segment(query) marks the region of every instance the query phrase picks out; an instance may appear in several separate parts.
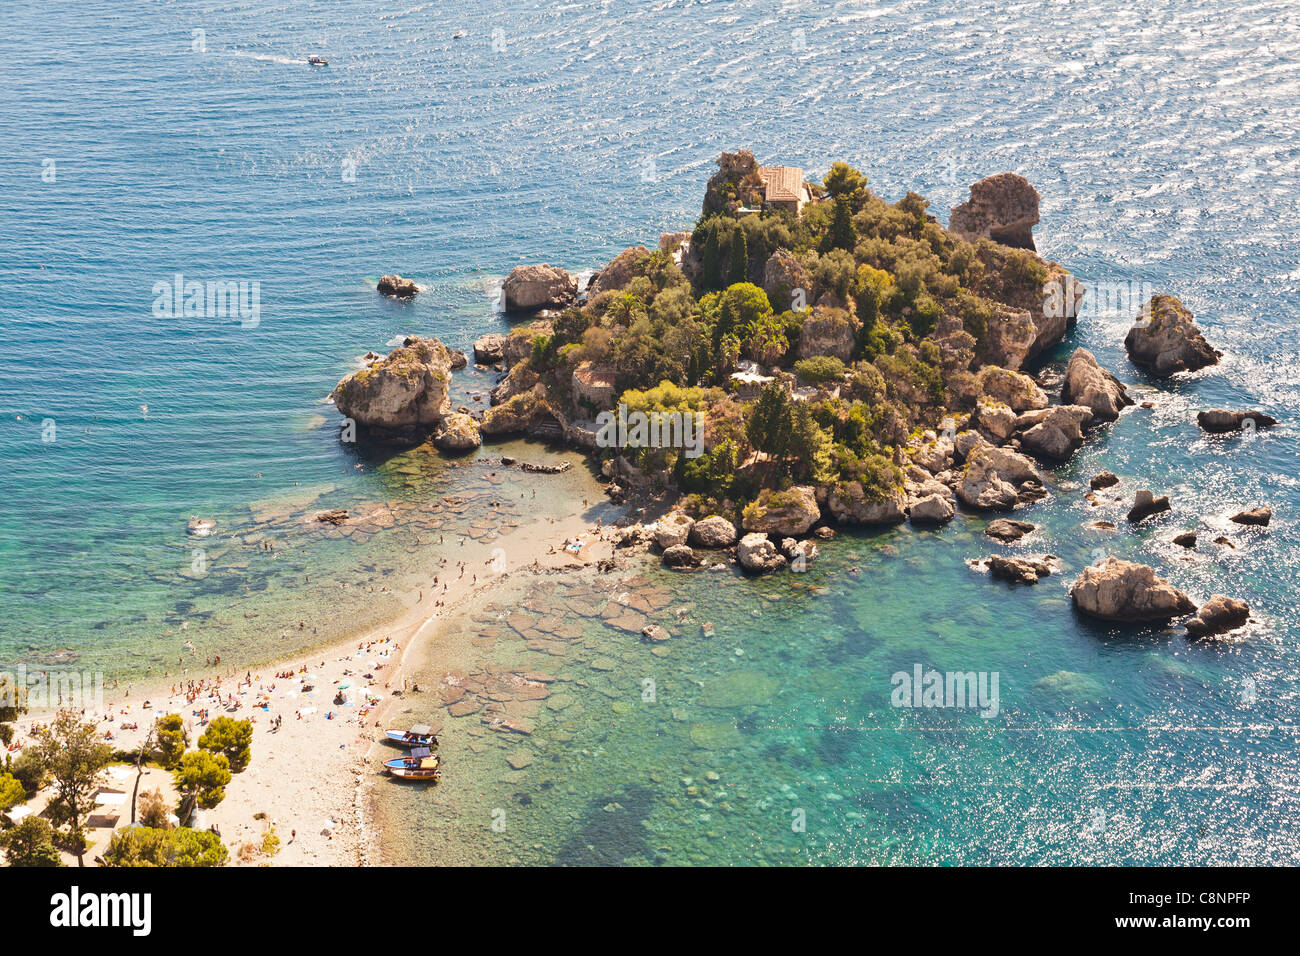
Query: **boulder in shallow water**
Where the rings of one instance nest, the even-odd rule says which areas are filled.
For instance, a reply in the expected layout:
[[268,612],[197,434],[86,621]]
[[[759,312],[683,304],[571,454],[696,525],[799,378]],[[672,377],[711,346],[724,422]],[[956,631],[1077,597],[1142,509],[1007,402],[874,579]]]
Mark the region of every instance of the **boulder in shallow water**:
[[836,519],[846,523],[868,525],[897,524],[906,519],[906,502],[901,488],[890,490],[882,497],[875,493],[869,494],[857,480],[837,483],[827,488],[827,508]]
[[485,365],[492,365],[503,361],[505,348],[507,341],[507,336],[500,333],[487,333],[476,339],[473,345],[473,350],[476,362]]
[[690,516],[682,512],[671,512],[659,520],[656,526],[655,535],[655,542],[662,549],[666,550],[672,547],[686,544],[694,522]]
[[1243,511],[1232,516],[1230,520],[1237,524],[1257,526],[1266,526],[1270,523],[1272,514],[1271,507],[1267,506],[1262,506],[1256,508]]
[[1149,489],[1139,489],[1136,494],[1134,504],[1128,513],[1127,519],[1130,523],[1137,524],[1156,514],[1171,510],[1168,496],[1155,497]]
[[744,569],[751,572],[764,573],[778,569],[786,565],[786,559],[765,534],[756,532],[744,535],[737,545],[737,558]]
[[655,624],[651,624],[643,628],[641,633],[644,640],[651,643],[660,643],[668,641],[672,635],[662,626]]
[[1071,598],[1078,611],[1098,618],[1121,621],[1158,621],[1193,613],[1197,608],[1188,596],[1158,576],[1151,567],[1110,556],[1099,563],[1086,568],[1068,590]]
[[662,556],[662,563],[667,567],[676,569],[697,567],[701,564],[701,560],[690,547],[684,544],[677,544],[664,549]]
[[935,493],[913,500],[909,507],[909,518],[912,523],[918,525],[938,525],[949,521],[956,513],[952,502],[947,496]]
[[447,417],[439,426],[434,438],[434,443],[438,448],[449,451],[467,451],[480,447],[482,440],[478,424],[470,415],[458,412]]
[[1094,355],[1086,349],[1078,348],[1071,357],[1062,387],[1062,403],[1087,406],[1097,421],[1115,421],[1122,409],[1133,404],[1123,384],[1113,375],[1100,367]]
[[[1209,409],[1198,413],[1197,418],[1198,425],[1204,430],[1210,433],[1224,433],[1240,430],[1244,427],[1266,428],[1276,425],[1277,420],[1259,411],[1232,411],[1224,409]],[[1246,422],[1250,422],[1252,426],[1246,426]]]
[[1042,577],[1050,575],[1053,568],[1046,558],[1039,558],[1007,556],[995,554],[990,557],[988,562],[989,572],[992,578],[1014,583],[1035,584]]
[[1006,543],[1013,542],[1034,531],[1036,526],[1027,522],[1004,518],[999,518],[990,522],[984,532],[987,536]]
[[1101,490],[1118,484],[1120,478],[1108,471],[1104,471],[1090,479],[1090,488],[1093,490]]
[[1243,626],[1248,622],[1250,609],[1246,602],[1231,598],[1221,594],[1215,594],[1200,608],[1196,616],[1186,621],[1186,627],[1189,633],[1197,637],[1207,637],[1225,633]]
[[378,292],[384,295],[397,298],[412,298],[419,292],[418,286],[413,280],[407,279],[399,275],[383,275],[378,282],[377,287]]
[[577,292],[577,279],[565,270],[546,264],[514,267],[504,281],[503,290],[505,310],[511,312],[526,312],[544,309],[558,309],[566,307],[573,301]]
[[744,530],[787,536],[803,535],[821,517],[814,489],[809,486],[796,486],[785,490],[763,489],[757,499],[744,508],[742,524]]

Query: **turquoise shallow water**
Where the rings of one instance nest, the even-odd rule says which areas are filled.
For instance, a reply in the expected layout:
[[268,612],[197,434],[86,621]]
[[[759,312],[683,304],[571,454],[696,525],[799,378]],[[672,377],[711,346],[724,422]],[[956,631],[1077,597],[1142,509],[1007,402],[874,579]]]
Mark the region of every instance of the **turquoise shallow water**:
[[[1295,647],[1298,368],[1292,304],[1300,290],[1296,10],[1289,4],[1158,3],[1137,14],[1120,2],[935,4],[613,3],[375,7],[371,4],[151,3],[48,5],[10,3],[0,56],[0,662],[73,660],[127,677],[170,660],[182,640],[237,660],[364,626],[397,610],[388,597],[437,554],[414,526],[378,527],[357,541],[303,533],[295,519],[311,508],[403,504],[403,517],[469,527],[492,492],[479,465],[363,458],[336,442],[322,398],[360,353],[417,330],[460,346],[504,323],[491,304],[495,284],[517,262],[550,261],[578,270],[693,220],[714,156],[737,145],[814,171],[848,158],[889,198],[917,187],[942,217],[980,175],[1015,168],[1044,194],[1038,247],[1091,283],[1143,283],[1181,295],[1225,358],[1222,365],[1144,396],[1154,402],[1093,439],[1060,478],[1082,480],[1104,467],[1173,496],[1175,514],[1149,530],[1099,539],[1081,526],[1097,517],[1069,490],[1030,510],[1048,549],[1077,571],[1097,547],[1145,559],[1199,598],[1218,590],[1248,599],[1261,621],[1244,645],[1206,650],[1160,632],[1112,633],[1079,623],[1064,604],[1064,577],[1014,592],[971,575],[963,560],[989,551],[973,527],[838,542],[810,573],[828,593],[788,595],[791,582],[672,578],[672,606],[696,605],[665,658],[585,617],[582,655],[549,658],[582,715],[538,718],[533,740],[550,745],[525,771],[509,770],[495,730],[479,755],[451,761],[444,794],[423,805],[407,792],[384,795],[449,840],[429,853],[540,860],[657,860],[1293,862]],[[888,709],[889,674],[911,663],[1002,673],[1003,714],[993,724],[969,714]],[[260,282],[260,322],[154,316],[153,284],[174,276]],[[1176,524],[1221,534],[1227,513],[1261,500],[1276,509],[1272,527],[1186,561],[1167,544]],[[1087,314],[1056,360],[1081,343],[1127,380],[1143,384],[1120,347],[1128,316]],[[1213,405],[1263,407],[1284,423],[1252,440],[1204,438],[1189,419]],[[696,689],[743,666],[778,684],[765,702],[723,709],[700,703]],[[185,523],[195,513],[219,520],[205,574],[196,578]],[[409,306],[379,299],[373,280],[397,268],[428,290]],[[697,747],[689,728],[732,722],[744,745],[718,751]],[[652,663],[668,706],[621,713]],[[1081,702],[1046,701],[1033,684],[1062,670]],[[472,488],[464,513],[425,513],[446,487]],[[541,655],[502,637],[482,655]],[[504,834],[487,829],[478,807],[508,810]],[[790,831],[790,810],[807,810],[807,832]],[[321,50],[330,68],[309,70],[300,59]],[[619,666],[586,673],[598,650]],[[697,619],[713,620],[719,637],[702,641]],[[487,383],[463,378],[465,399]]]

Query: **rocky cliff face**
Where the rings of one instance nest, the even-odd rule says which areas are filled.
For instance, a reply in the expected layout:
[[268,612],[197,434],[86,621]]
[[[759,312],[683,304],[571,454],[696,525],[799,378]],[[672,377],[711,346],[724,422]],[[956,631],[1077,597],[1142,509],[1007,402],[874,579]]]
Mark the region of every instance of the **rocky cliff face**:
[[375,433],[377,437],[394,437],[431,429],[442,421],[450,411],[448,395],[453,359],[452,353],[436,338],[408,337],[402,346],[395,349],[386,357],[346,377],[338,383],[331,396],[340,413]]

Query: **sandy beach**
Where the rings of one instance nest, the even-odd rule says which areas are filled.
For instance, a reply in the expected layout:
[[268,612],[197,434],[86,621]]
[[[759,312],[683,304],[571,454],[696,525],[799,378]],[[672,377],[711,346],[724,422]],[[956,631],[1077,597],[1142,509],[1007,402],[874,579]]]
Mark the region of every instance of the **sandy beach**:
[[[374,860],[377,836],[368,826],[367,787],[380,779],[381,760],[398,752],[378,741],[387,713],[396,703],[432,717],[439,700],[414,685],[403,667],[410,650],[436,648],[447,624],[477,592],[499,585],[507,575],[543,573],[597,562],[611,557],[613,532],[590,523],[582,514],[540,519],[509,529],[490,544],[464,539],[429,546],[441,558],[426,586],[401,596],[407,610],[392,622],[342,642],[268,662],[227,661],[183,668],[182,674],[104,690],[104,707],[84,714],[116,749],[136,748],[157,716],[180,713],[194,748],[207,720],[223,715],[253,721],[252,759],[247,769],[233,778],[220,805],[203,813],[200,826],[216,828],[230,852],[230,865],[364,865]],[[104,773],[104,788],[126,793],[92,819],[87,866],[106,848],[115,829],[129,824],[135,769],[118,765]],[[32,709],[15,724],[17,744],[31,744],[34,729],[55,717],[56,708]],[[155,767],[143,773],[139,792],[159,788],[174,806],[171,774]],[[258,851],[272,826],[281,844],[271,856]],[[48,786],[27,804],[35,813],[43,809],[51,795]],[[564,549],[565,541],[584,541],[577,552]]]

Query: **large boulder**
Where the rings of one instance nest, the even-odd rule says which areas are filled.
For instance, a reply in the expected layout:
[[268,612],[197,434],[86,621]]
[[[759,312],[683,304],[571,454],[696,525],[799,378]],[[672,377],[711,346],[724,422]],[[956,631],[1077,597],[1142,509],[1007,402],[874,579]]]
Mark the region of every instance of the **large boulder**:
[[962,238],[972,241],[985,237],[1007,246],[1030,250],[1035,249],[1032,233],[1033,226],[1039,222],[1040,195],[1024,177],[1009,171],[979,180],[971,186],[969,200],[951,210],[949,229]]
[[970,426],[976,429],[994,444],[1003,444],[1008,441],[1017,428],[1017,414],[1011,407],[997,400],[984,398],[979,401],[971,415],[969,422]]
[[473,347],[475,361],[480,364],[489,365],[500,363],[504,357],[504,351],[508,337],[500,333],[488,333],[475,340]]
[[855,480],[835,484],[827,489],[827,508],[836,519],[845,523],[869,525],[898,524],[906,518],[906,501],[901,489],[894,489],[883,496],[868,494],[860,482]]
[[1092,420],[1091,408],[1080,405],[1061,405],[1024,414],[1018,420],[1018,427],[1025,429],[1020,436],[1022,446],[1042,458],[1058,461],[1066,460],[1083,442],[1083,430]]
[[470,415],[458,412],[450,415],[442,421],[434,437],[434,444],[441,449],[451,451],[466,451],[481,447],[482,440],[478,424]]
[[1193,371],[1217,363],[1222,353],[1210,347],[1195,322],[1193,315],[1176,297],[1169,295],[1154,295],[1144,308],[1137,321],[1125,337],[1125,345],[1131,361],[1159,377],[1166,377],[1180,371]]
[[535,339],[553,336],[554,330],[553,324],[545,320],[536,320],[523,327],[512,329],[503,346],[503,360],[509,367],[532,355]]
[[1185,625],[1188,632],[1196,637],[1206,637],[1221,634],[1244,626],[1249,620],[1250,609],[1247,603],[1221,594],[1214,594],[1199,610],[1195,617],[1188,620]]
[[410,298],[416,295],[419,290],[415,281],[405,278],[400,275],[385,275],[380,278],[377,285],[377,291],[384,295],[397,298]]
[[1068,590],[1076,608],[1086,614],[1103,619],[1123,621],[1157,621],[1192,613],[1197,609],[1188,596],[1158,576],[1151,567],[1110,556],[1100,562],[1085,569]]
[[910,521],[916,525],[937,525],[945,523],[953,517],[955,512],[954,505],[948,496],[937,493],[931,493],[910,502],[908,509]]
[[1031,460],[1025,456],[1008,449],[982,444],[973,449],[967,457],[966,469],[957,486],[957,495],[968,506],[982,510],[1006,511],[1012,509],[1019,500],[1019,487],[1027,482],[1041,483],[1042,477]]
[[713,515],[695,522],[690,529],[689,540],[692,545],[708,549],[718,549],[729,548],[736,543],[738,535],[737,529],[731,521],[719,515]]
[[1068,365],[1062,388],[1062,403],[1087,406],[1097,421],[1115,421],[1124,407],[1134,404],[1122,383],[1113,375],[1100,367],[1094,355],[1084,348],[1077,348]]
[[685,545],[694,522],[691,517],[682,512],[671,512],[658,521],[655,533],[655,542],[661,549],[666,550],[673,547]]
[[979,370],[977,381],[981,392],[985,397],[1004,404],[1017,413],[1044,408],[1049,404],[1049,398],[1031,377],[1020,372],[989,364]]
[[737,557],[744,570],[761,573],[775,570],[785,565],[787,560],[765,534],[755,532],[748,534],[741,538],[737,546]]
[[1242,429],[1247,421],[1251,422],[1253,427],[1258,428],[1271,427],[1277,424],[1277,420],[1259,411],[1232,411],[1224,409],[1210,409],[1197,413],[1197,424],[1204,430],[1211,433],[1225,433]]
[[387,356],[347,376],[338,383],[331,396],[340,413],[366,428],[394,432],[416,431],[436,426],[451,412],[448,391],[451,378],[452,354],[437,338],[408,337]]
[[698,567],[702,560],[696,556],[691,548],[683,544],[679,544],[664,549],[662,556],[663,565],[670,568],[687,568]]
[[841,309],[818,306],[802,325],[797,348],[797,355],[800,359],[818,356],[832,356],[846,362],[851,360],[855,345],[855,331],[847,312]]
[[650,251],[644,246],[639,245],[626,248],[620,253],[592,278],[588,286],[588,293],[593,296],[602,292],[621,290],[627,286],[635,276],[641,263],[650,256]]
[[802,289],[806,292],[809,287],[807,274],[799,260],[789,250],[779,249],[769,257],[764,266],[763,279],[763,287],[777,312],[795,307],[792,297],[795,289]]
[[577,292],[577,279],[565,270],[545,264],[539,265],[518,266],[511,270],[503,285],[505,310],[511,312],[526,312],[567,307],[574,299]]
[[796,486],[783,491],[763,490],[755,501],[745,507],[742,518],[742,527],[748,532],[760,532],[784,536],[796,536],[805,534],[821,517],[814,488],[807,486]]

